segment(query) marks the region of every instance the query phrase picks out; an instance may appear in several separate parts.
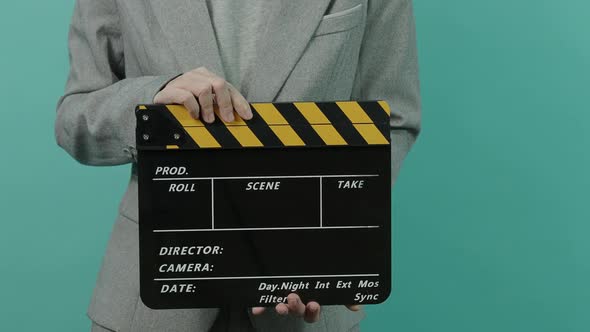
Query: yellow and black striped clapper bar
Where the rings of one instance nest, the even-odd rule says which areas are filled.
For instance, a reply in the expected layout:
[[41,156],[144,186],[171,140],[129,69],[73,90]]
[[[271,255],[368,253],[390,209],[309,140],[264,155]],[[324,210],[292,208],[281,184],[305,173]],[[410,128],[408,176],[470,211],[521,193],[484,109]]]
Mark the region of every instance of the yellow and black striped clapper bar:
[[251,104],[254,118],[246,122],[236,115],[236,121],[228,123],[217,118],[214,123],[209,124],[192,117],[182,105],[141,105],[137,107],[138,135],[138,145],[144,148],[156,148],[177,149],[285,147],[389,145],[389,106],[383,101],[368,102],[342,101],[334,102],[255,103]]
[[182,105],[139,105],[135,108],[137,124],[136,131],[139,223],[140,289],[141,300],[150,308],[159,309],[220,307],[225,305],[272,306],[285,301],[290,293],[297,293],[304,302],[315,300],[322,304],[373,304],[385,301],[391,289],[391,186],[390,109],[384,101],[337,101],[325,102],[251,103],[253,119],[244,121],[238,117],[231,123],[222,121],[219,116],[210,124],[193,118]]

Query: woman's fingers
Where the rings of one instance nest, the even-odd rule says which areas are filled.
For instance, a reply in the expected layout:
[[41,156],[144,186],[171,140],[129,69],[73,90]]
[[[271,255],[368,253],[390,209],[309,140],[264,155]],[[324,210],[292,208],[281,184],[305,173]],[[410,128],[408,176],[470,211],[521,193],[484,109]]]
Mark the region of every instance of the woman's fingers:
[[305,304],[303,304],[300,298],[297,294],[292,293],[288,295],[287,300],[287,305],[290,313],[296,316],[300,317],[304,315],[305,313],[306,308]]
[[252,112],[248,103],[244,97],[227,81],[204,68],[201,67],[184,74],[169,82],[154,98],[154,103],[162,104],[171,103],[182,104],[186,106],[193,116],[200,116],[206,122],[211,123],[215,121],[214,104],[215,102],[219,109],[219,116],[226,122],[232,122],[235,120],[234,111],[241,117],[247,120],[252,118]]
[[[303,303],[298,295],[294,293],[288,295],[286,303],[278,303],[275,307],[275,311],[280,315],[292,315],[298,317],[302,317],[306,322],[310,323],[314,323],[320,320],[320,315],[321,307],[318,302],[312,301],[306,304]],[[266,311],[264,307],[254,307],[251,312],[255,315],[259,315]]]
[[361,309],[361,305],[346,305],[347,308],[352,311],[356,311],[355,312],[360,310]]
[[313,302],[309,302],[306,306],[304,320],[309,323],[314,323],[318,321],[319,321],[320,315],[320,306],[317,302],[311,301]]
[[181,104],[185,106],[193,118],[197,119],[199,118],[200,108],[198,103],[194,95],[189,91],[178,88],[170,87],[159,92],[154,98],[154,103],[161,104]]
[[237,89],[235,89],[232,85],[228,84],[228,89],[233,107],[241,118],[246,120],[250,120],[253,116],[252,111],[248,102]]
[[280,303],[276,305],[275,310],[279,315],[286,315],[289,313],[289,309],[287,304],[283,303]]
[[211,86],[213,90],[221,118],[226,122],[233,122],[234,118],[233,111],[234,109],[226,81],[220,78],[215,78],[211,80]]
[[210,85],[209,87],[202,89],[198,95],[198,98],[201,109],[203,120],[209,123],[214,122],[215,118],[213,104],[213,96],[212,91]]
[[253,307],[252,310],[253,315],[259,315],[263,313],[267,309],[264,307]]

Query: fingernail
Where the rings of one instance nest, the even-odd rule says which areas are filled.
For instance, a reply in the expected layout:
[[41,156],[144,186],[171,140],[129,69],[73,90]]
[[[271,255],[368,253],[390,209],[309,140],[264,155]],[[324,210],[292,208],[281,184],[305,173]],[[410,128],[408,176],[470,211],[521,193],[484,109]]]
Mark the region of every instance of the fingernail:
[[226,115],[227,119],[227,122],[233,122],[235,119],[234,115],[232,114],[234,113],[230,113]]
[[247,105],[246,108],[246,114],[251,118],[253,115],[252,111],[249,105]]

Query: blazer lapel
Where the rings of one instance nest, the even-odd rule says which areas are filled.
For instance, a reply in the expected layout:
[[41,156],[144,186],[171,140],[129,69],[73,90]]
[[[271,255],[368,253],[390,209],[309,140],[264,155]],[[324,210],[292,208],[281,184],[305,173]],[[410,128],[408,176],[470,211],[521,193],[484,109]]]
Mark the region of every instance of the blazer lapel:
[[214,31],[205,0],[152,0],[150,2],[159,23],[164,33],[182,71],[185,72],[201,66],[205,66],[209,70],[221,76],[225,76]]
[[252,80],[244,83],[243,89],[249,101],[274,101],[281,88],[306,48],[327,8],[329,0],[296,1],[292,0],[277,0],[271,2],[266,24],[262,26],[258,47],[257,59],[253,67]]

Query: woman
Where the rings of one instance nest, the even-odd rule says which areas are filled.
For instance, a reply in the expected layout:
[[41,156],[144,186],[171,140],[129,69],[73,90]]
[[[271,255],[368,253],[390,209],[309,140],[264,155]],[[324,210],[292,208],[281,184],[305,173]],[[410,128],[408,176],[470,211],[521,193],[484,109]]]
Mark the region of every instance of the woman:
[[59,145],[81,163],[89,165],[115,165],[132,163],[129,186],[120,206],[120,213],[115,223],[88,313],[93,323],[93,331],[248,331],[358,331],[363,314],[359,307],[329,306],[321,307],[315,302],[303,304],[294,293],[287,304],[279,304],[274,310],[229,308],[180,310],[151,310],[144,305],[139,297],[137,213],[137,181],[134,156],[134,106],[143,103],[182,103],[193,116],[208,122],[214,121],[213,104],[218,104],[223,119],[231,122],[234,109],[244,120],[252,117],[247,102],[308,100],[387,100],[392,108],[392,178],[396,177],[402,161],[416,138],[419,128],[420,110],[414,27],[411,0],[250,0],[246,1],[212,0],[77,0],[69,37],[71,67],[65,93],[57,105],[56,136]]

